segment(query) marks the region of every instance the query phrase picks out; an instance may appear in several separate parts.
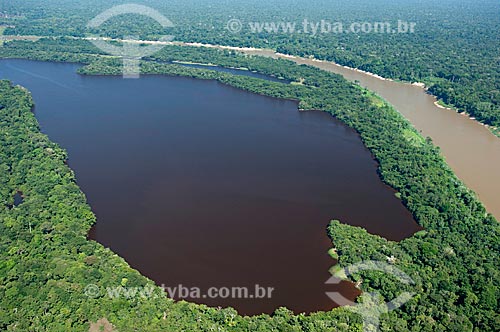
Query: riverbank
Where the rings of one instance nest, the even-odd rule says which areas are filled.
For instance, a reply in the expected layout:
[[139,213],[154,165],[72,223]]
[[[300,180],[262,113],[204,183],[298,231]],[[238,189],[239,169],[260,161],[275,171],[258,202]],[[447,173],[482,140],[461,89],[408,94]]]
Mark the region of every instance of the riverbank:
[[[338,64],[334,62],[318,59],[317,59],[312,56],[306,58],[277,52],[271,49],[256,48],[250,47],[239,47],[208,44],[200,43],[178,42],[164,42],[165,45],[191,46],[196,47],[200,47],[215,48],[225,50],[229,50],[252,54],[257,53],[264,54],[267,56],[272,52],[276,57],[291,60],[296,62],[298,60],[309,60],[318,63],[324,63],[333,65],[348,70],[363,74],[377,79],[382,81],[397,82],[404,84],[410,84],[419,88],[420,88],[436,99],[436,107],[453,111],[459,114],[464,114],[457,109],[450,107],[443,107],[439,104],[440,100],[435,96],[429,93],[425,83],[421,82],[414,82],[396,81],[392,79],[386,78],[374,73]],[[470,119],[475,121],[487,128],[496,137],[500,138],[500,131],[497,127],[493,127],[478,121],[475,117],[469,116]],[[162,44],[162,42],[150,42],[153,44]]]
[[[420,133],[431,138],[435,144],[440,147],[442,153],[453,170],[467,185],[475,191],[490,211],[500,220],[500,200],[497,188],[500,188],[500,175],[493,165],[500,165],[500,140],[493,133],[500,133],[499,128],[489,128],[458,113],[437,106],[435,97],[427,93],[425,86],[421,83],[414,84],[398,82],[379,77],[375,75],[329,62],[280,54],[270,50],[247,47],[237,47],[195,43],[148,41],[128,41],[136,43],[157,44],[177,46],[190,46],[235,51],[245,54],[283,59],[300,64],[304,64],[341,75],[350,80],[376,93],[392,105],[411,122]],[[96,57],[88,55],[89,62]],[[310,108],[306,104],[305,109]],[[177,59],[183,61],[187,59]]]
[[500,174],[494,165],[500,165],[500,141],[496,135],[500,134],[500,130],[485,125],[466,115],[459,113],[453,109],[447,109],[439,104],[435,96],[429,94],[424,83],[404,83],[382,78],[374,74],[325,61],[279,54],[271,50],[253,50],[241,51],[248,54],[291,60],[296,63],[309,65],[338,74],[374,92],[392,105],[416,127],[423,135],[431,138],[436,145],[440,147],[442,153],[453,170],[467,185],[475,191],[491,213],[500,219],[500,198],[497,193],[500,187]]
[[[393,299],[393,290],[417,292],[411,304],[401,308],[402,314],[391,318],[391,323],[416,329],[441,330],[459,329],[450,322],[449,317],[454,317],[470,326],[479,326],[484,329],[494,330],[494,321],[477,320],[476,317],[493,317],[498,308],[492,304],[486,306],[472,306],[460,301],[449,304],[449,298],[460,298],[463,290],[480,297],[489,296],[492,285],[498,284],[496,237],[499,226],[492,217],[486,214],[481,204],[450,170],[436,148],[422,137],[422,144],[415,144],[403,134],[408,131],[421,137],[400,114],[388,107],[371,107],[366,101],[364,90],[335,75],[324,75],[312,68],[300,67],[300,77],[312,71],[311,80],[320,89],[307,85],[287,85],[212,73],[207,70],[187,70],[178,66],[157,66],[146,62],[143,73],[150,73],[218,79],[222,83],[264,95],[297,98],[314,107],[327,110],[358,131],[367,147],[380,162],[380,176],[399,191],[401,198],[427,229],[397,244],[369,234],[360,228],[334,223],[329,228],[329,233],[339,254],[340,264],[346,266],[364,259],[384,259],[395,256],[398,266],[415,279],[416,285],[406,289],[400,283],[387,278],[374,280],[373,274],[367,276],[377,285],[384,284],[383,289],[378,289],[387,300]],[[89,222],[82,223],[82,214],[71,208],[60,218],[61,198],[68,206],[79,204],[86,206],[83,200],[74,199],[75,190],[72,178],[56,176],[60,167],[64,167],[63,158],[54,159],[54,155],[46,155],[42,152],[43,164],[27,157],[24,166],[39,168],[47,162],[51,166],[29,173],[28,183],[36,187],[26,196],[32,200],[25,207],[25,214],[38,216],[42,202],[49,213],[41,215],[33,231],[54,240],[39,242],[51,244],[41,248],[33,241],[34,247],[22,256],[11,250],[2,251],[4,261],[25,262],[29,259],[47,268],[42,275],[50,275],[55,258],[66,257],[64,263],[72,268],[63,269],[57,280],[43,280],[27,283],[7,284],[9,293],[17,294],[18,289],[42,296],[53,290],[62,277],[71,283],[71,301],[46,302],[50,311],[59,312],[64,309],[76,326],[83,326],[82,320],[106,316],[121,331],[132,325],[147,326],[150,331],[205,329],[230,319],[232,331],[261,330],[266,331],[272,329],[306,331],[323,331],[326,323],[329,329],[359,330],[354,318],[344,309],[307,315],[293,316],[287,309],[280,309],[272,316],[241,317],[232,309],[209,308],[183,302],[175,303],[163,301],[160,297],[134,304],[132,310],[129,302],[104,298],[90,299],[84,296],[82,290],[91,282],[103,287],[128,282],[127,286],[140,286],[146,278],[131,273],[126,263],[101,246],[84,240],[83,235],[89,228]],[[121,63],[97,58],[86,70],[90,73],[121,75]],[[2,243],[8,243],[10,239],[29,235],[24,224],[6,216],[10,223]],[[24,136],[18,141],[29,145],[30,150],[38,151],[30,131],[37,127],[31,126],[26,130],[10,131]],[[80,275],[91,269],[99,276],[98,280],[85,278],[75,280],[72,275],[73,267],[81,269]],[[10,323],[21,321],[27,329],[34,321],[26,315],[16,316],[7,314]],[[45,191],[40,188],[54,188],[54,181],[69,181],[70,188],[57,186],[57,191]],[[297,70],[297,66],[281,61],[282,70]],[[14,168],[15,174],[9,175],[17,179],[27,174],[19,168]],[[30,56],[48,58],[47,54],[31,52]],[[23,115],[33,118],[31,111],[23,106]],[[369,283],[363,283],[363,290],[374,291]],[[152,315],[134,316],[134,312],[148,312]],[[33,314],[44,317],[44,308],[40,309]],[[483,273],[477,276],[478,260]],[[13,125],[20,126],[25,121],[13,121]],[[9,298],[0,297],[0,301],[8,303]],[[0,94],[1,99],[7,97],[10,93]],[[193,315],[199,318],[194,327]],[[251,68],[264,64],[262,60]],[[44,255],[39,255],[37,250],[43,250]],[[57,231],[51,232],[52,223]],[[67,294],[67,287],[60,292]],[[445,291],[448,297],[440,296]],[[53,59],[59,54],[55,50]],[[53,167],[49,163],[60,163]],[[154,315],[160,319],[150,319]],[[428,319],[420,319],[424,314]]]

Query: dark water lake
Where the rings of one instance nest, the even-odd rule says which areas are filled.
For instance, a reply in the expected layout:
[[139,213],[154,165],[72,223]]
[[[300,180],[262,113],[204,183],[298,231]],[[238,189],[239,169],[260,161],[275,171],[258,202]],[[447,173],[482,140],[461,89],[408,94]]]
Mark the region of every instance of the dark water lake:
[[1,60],[0,75],[26,87],[31,91],[36,105],[34,111],[44,133],[68,151],[69,163],[97,218],[97,223],[90,233],[91,237],[125,258],[129,264],[160,285],[194,287],[206,290],[211,287],[259,286],[276,288],[271,299],[186,299],[214,306],[232,306],[244,314],[270,313],[280,306],[286,306],[298,313],[332,309],[336,305],[325,295],[326,291],[341,290],[346,297],[354,298],[358,291],[349,282],[333,287],[324,284],[330,275],[328,270],[335,263],[326,252],[332,246],[325,231],[330,219],[338,219],[345,223],[364,227],[370,232],[395,240],[405,238],[419,229],[409,213],[394,195],[394,191],[379,180],[376,163],[355,132],[324,112],[299,112],[295,102],[259,96],[210,81],[160,76],[145,76],[135,80],[118,77],[87,77],[76,74],[77,65],[14,60]]
[[22,193],[18,191],[14,196],[14,206],[16,206],[16,207],[23,203],[24,200],[22,196]]

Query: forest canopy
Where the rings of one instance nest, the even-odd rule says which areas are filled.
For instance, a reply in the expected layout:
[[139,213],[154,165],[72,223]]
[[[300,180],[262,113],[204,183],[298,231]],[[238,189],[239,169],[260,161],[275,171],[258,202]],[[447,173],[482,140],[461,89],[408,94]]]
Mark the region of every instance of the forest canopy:
[[[381,179],[398,191],[398,196],[425,230],[396,244],[362,230],[333,221],[327,230],[342,266],[369,259],[381,261],[393,256],[396,265],[416,281],[410,290],[418,294],[401,308],[383,316],[381,328],[385,331],[497,331],[499,326],[500,268],[498,261],[500,250],[500,228],[498,222],[488,214],[472,192],[453,174],[432,142],[421,138],[418,145],[410,137],[422,137],[399,113],[369,92],[339,76],[306,66],[298,66],[289,61],[241,55],[235,52],[171,46],[166,48],[154,58],[141,64],[143,74],[157,74],[215,80],[245,90],[274,97],[300,100],[300,108],[325,110],[357,131],[378,162]],[[3,169],[0,190],[4,208],[0,211],[0,309],[0,328],[7,330],[16,326],[24,330],[55,331],[60,330],[87,331],[90,323],[105,317],[121,331],[132,331],[134,326],[141,326],[141,331],[271,331],[359,331],[362,325],[360,317],[343,308],[309,315],[295,315],[287,309],[280,309],[270,316],[241,317],[232,309],[219,309],[169,300],[165,295],[145,300],[101,297],[88,300],[83,291],[88,284],[117,285],[126,279],[129,286],[153,286],[152,282],[133,270],[120,258],[96,243],[87,241],[86,234],[95,219],[75,181],[74,174],[65,163],[66,153],[41,133],[31,109],[34,104],[28,92],[5,81],[0,81],[0,108],[1,124],[0,165]],[[11,42],[1,50],[0,56],[86,63],[79,73],[87,75],[121,75],[121,60],[99,55],[88,43],[69,39],[49,39],[36,42]],[[245,67],[264,74],[273,74],[301,84],[288,84],[168,63],[178,59],[230,67]],[[353,280],[363,280],[362,291],[377,290],[388,301],[404,289],[399,282],[379,273],[367,271],[353,276]],[[16,191],[23,191],[24,203],[12,208]]]
[[[424,0],[396,1],[382,0],[330,1],[324,0],[304,1],[296,0],[283,2],[262,0],[221,2],[205,1],[188,2],[179,0],[165,2],[160,0],[134,1],[156,9],[173,22],[174,27],[166,30],[153,20],[136,15],[124,15],[111,19],[97,29],[87,29],[87,23],[102,11],[123,2],[117,0],[107,1],[91,0],[83,2],[73,0],[9,0],[0,7],[0,26],[4,26],[6,35],[71,36],[83,37],[92,34],[116,38],[133,35],[146,40],[156,40],[162,35],[169,34],[181,41],[237,46],[270,48],[283,53],[304,56],[311,56],[371,72],[387,78],[412,82],[422,82],[426,84],[430,92],[439,98],[443,104],[454,107],[460,112],[466,112],[483,123],[496,127],[500,127],[500,28],[500,3],[495,0],[448,0],[440,1]],[[379,34],[375,33],[320,33],[316,34],[286,33],[279,29],[265,29],[257,32],[250,30],[249,23],[256,22],[295,23],[299,25],[305,19],[313,23],[323,20],[331,22],[390,22],[394,24],[400,20],[416,24],[414,33]],[[237,33],[231,32],[227,25],[230,19],[236,19],[243,25]]]

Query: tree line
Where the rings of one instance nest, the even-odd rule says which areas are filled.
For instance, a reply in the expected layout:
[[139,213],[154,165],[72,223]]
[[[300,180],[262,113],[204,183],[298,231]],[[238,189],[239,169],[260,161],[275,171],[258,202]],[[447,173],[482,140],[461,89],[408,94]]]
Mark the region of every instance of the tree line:
[[[249,56],[227,51],[171,46],[141,64],[143,74],[172,75],[214,80],[248,91],[273,97],[298,100],[300,109],[323,109],[356,130],[379,164],[380,178],[399,192],[398,196],[424,230],[407,239],[397,243],[369,234],[365,230],[333,221],[327,230],[337,251],[340,267],[368,259],[385,260],[393,255],[394,264],[412,277],[417,284],[408,289],[417,294],[400,309],[382,316],[381,331],[497,331],[500,326],[499,303],[500,267],[498,261],[500,250],[500,225],[486,211],[475,195],[454,175],[430,140],[424,138],[396,111],[369,92],[337,75],[304,65],[299,66],[289,61]],[[175,303],[164,296],[150,299],[111,299],[105,296],[90,299],[83,294],[87,284],[118,284],[125,279],[131,288],[153,284],[130,267],[119,257],[95,242],[87,241],[86,235],[95,218],[76,183],[73,173],[65,163],[67,153],[41,133],[31,109],[33,104],[28,91],[1,80],[0,87],[0,135],[1,198],[4,208],[0,210],[0,328],[47,331],[87,331],[90,323],[104,317],[114,324],[118,331],[131,331],[140,326],[142,331],[332,331],[359,331],[363,325],[360,317],[343,308],[307,315],[295,315],[283,307],[271,315],[241,317],[233,308],[220,309],[182,302]],[[80,62],[87,64],[78,71],[86,75],[121,75],[121,59],[100,56],[87,42],[67,39],[50,39],[37,42],[13,42],[0,49],[0,56],[47,60]],[[368,271],[354,275],[353,280],[362,280],[362,291],[378,290],[386,301],[405,289],[399,282],[377,272]],[[206,69],[192,68],[165,62],[179,60],[215,64],[226,67],[243,67],[268,75],[283,77],[293,83],[287,84]],[[10,208],[16,191],[22,191],[26,199],[18,207]]]

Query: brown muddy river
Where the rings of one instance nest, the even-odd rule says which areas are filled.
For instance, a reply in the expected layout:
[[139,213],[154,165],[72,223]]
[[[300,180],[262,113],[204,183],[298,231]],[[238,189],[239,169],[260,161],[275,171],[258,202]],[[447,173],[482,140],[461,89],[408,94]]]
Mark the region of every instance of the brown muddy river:
[[[338,290],[352,299],[359,292],[349,282],[336,287],[324,285],[334,261],[326,254],[331,245],[325,229],[332,218],[363,227],[369,231],[397,241],[420,229],[390,188],[382,183],[377,174],[377,165],[354,131],[323,112],[299,112],[295,102],[264,97],[239,90],[211,81],[159,76],[142,77],[137,80],[125,80],[120,77],[83,77],[76,74],[77,65],[48,63],[20,60],[2,60],[0,64],[0,76],[31,89],[36,106],[34,111],[44,133],[69,151],[69,163],[98,220],[90,236],[125,258],[129,264],[160,285],[198,287],[205,293],[209,287],[274,287],[274,291],[270,299],[190,298],[184,299],[213,306],[232,306],[244,314],[270,313],[280,306],[286,306],[297,312],[328,310],[336,306],[324,292]],[[119,286],[122,277],[117,276],[116,285],[101,285],[105,287]]]
[[375,92],[390,103],[401,113],[425,136],[431,137],[434,143],[440,147],[447,162],[459,178],[463,180],[468,187],[475,191],[490,213],[500,220],[500,139],[493,135],[486,127],[471,119],[452,110],[442,109],[435,105],[436,98],[426,93],[424,89],[419,86],[382,79],[363,72],[341,66],[330,62],[320,61],[297,57],[291,57],[275,53],[269,50],[243,50],[247,53],[264,56],[285,58],[300,64],[311,65],[344,76],[347,80],[358,81],[360,85]]

